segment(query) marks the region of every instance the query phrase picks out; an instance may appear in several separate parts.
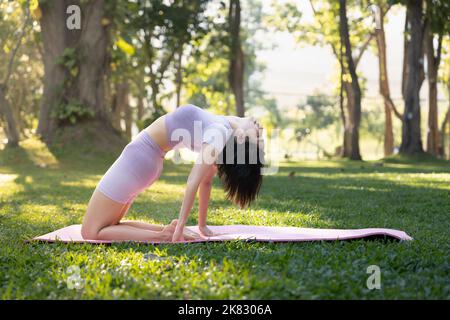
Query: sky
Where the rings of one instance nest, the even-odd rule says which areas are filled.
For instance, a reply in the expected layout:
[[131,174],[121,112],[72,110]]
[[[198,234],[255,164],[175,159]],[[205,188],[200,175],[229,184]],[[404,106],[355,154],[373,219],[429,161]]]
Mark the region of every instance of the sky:
[[[259,51],[257,55],[257,60],[264,63],[267,67],[264,74],[263,83],[263,90],[270,93],[277,99],[280,108],[295,106],[306,94],[310,94],[316,90],[329,94],[335,85],[332,81],[333,70],[336,66],[336,61],[329,47],[307,46],[297,44],[292,36],[287,33],[267,33],[259,35],[263,41],[269,41],[276,45],[275,49]],[[402,7],[395,7],[388,13],[387,22],[385,26],[387,49],[388,72],[392,98],[401,100],[401,78],[403,59],[403,35],[405,11]],[[370,50],[366,50],[357,70],[367,78],[367,90],[365,96],[379,98],[378,87],[378,59]],[[299,5],[305,19],[313,19],[313,13],[309,4],[309,0],[299,0]],[[426,98],[426,83],[425,81],[421,91],[421,97]],[[263,1],[265,11],[270,4],[270,1]]]

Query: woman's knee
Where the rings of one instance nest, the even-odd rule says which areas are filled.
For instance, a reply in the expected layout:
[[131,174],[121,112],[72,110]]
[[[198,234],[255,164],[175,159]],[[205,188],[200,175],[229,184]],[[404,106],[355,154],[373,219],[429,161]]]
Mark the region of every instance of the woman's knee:
[[100,229],[95,227],[89,226],[85,224],[83,224],[81,228],[81,236],[86,240],[98,240],[98,236]]

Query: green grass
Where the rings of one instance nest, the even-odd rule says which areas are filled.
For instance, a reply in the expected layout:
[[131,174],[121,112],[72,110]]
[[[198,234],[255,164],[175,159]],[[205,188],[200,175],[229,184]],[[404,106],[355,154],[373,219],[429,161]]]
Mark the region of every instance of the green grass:
[[[75,151],[48,150],[34,140],[23,143],[21,149],[0,151],[0,298],[5,299],[70,299],[74,298],[127,299],[203,298],[270,299],[325,299],[450,298],[449,272],[450,268],[450,166],[448,162],[411,163],[387,162],[382,166],[372,163],[338,161],[285,163],[277,175],[266,177],[259,200],[248,210],[239,210],[225,200],[217,180],[210,205],[209,223],[213,225],[228,224],[243,224],[329,228],[351,228],[384,227],[404,230],[416,240],[411,242],[373,241],[274,244],[234,242],[186,245],[180,244],[154,246],[150,245],[122,244],[103,246],[23,243],[27,239],[67,225],[81,222],[87,203],[97,182],[117,155],[92,155],[88,151],[77,157]],[[189,167],[166,162],[164,172],[160,180],[138,197],[127,218],[165,224],[177,216]],[[366,286],[368,265],[378,265],[381,269],[381,290],[369,290]],[[70,275],[69,266],[79,266],[84,287],[79,290],[67,288],[67,280]],[[188,224],[195,224],[197,217],[195,207]],[[288,177],[293,170],[296,176]]]

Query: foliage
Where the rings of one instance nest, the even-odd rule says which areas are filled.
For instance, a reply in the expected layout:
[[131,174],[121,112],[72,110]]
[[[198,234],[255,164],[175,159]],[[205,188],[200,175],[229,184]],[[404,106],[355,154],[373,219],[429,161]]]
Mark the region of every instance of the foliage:
[[[267,18],[267,24],[275,31],[289,31],[300,45],[326,46],[330,47],[336,59],[336,64],[339,69],[340,49],[339,16],[339,1],[308,0],[315,16],[312,21],[306,21],[303,17],[298,5],[295,1],[288,2],[285,6],[275,1],[271,3],[275,13]],[[348,19],[350,40],[355,61],[363,54],[366,49],[366,43],[371,39],[371,35],[374,29],[373,20],[370,10],[359,1],[355,0],[351,0],[347,2],[347,13]],[[346,82],[351,82],[351,76],[346,69],[342,79]],[[358,74],[359,81],[363,83],[365,78]],[[362,91],[364,93],[364,85],[360,83]],[[345,47],[342,52],[345,54]]]
[[310,129],[310,131],[315,129],[316,130],[325,129],[331,125],[339,120],[339,115],[337,103],[335,98],[327,95],[318,93],[318,94],[307,96],[306,102],[298,105],[298,110],[303,113],[303,117],[299,124],[301,127]]
[[370,109],[366,108],[362,110],[361,120],[361,124],[360,133],[362,137],[372,138],[381,143],[383,142],[384,138],[384,126],[385,128],[384,119],[384,114],[376,109]]
[[119,38],[116,42],[117,47],[121,50],[126,54],[130,56],[134,55],[135,53],[135,48],[130,44],[126,42],[123,38],[119,37]]
[[[445,86],[449,84],[450,80],[450,37],[444,37],[442,46],[443,50],[441,60],[441,67],[439,70],[438,76],[438,80]],[[444,91],[448,91],[446,89],[444,86]]]
[[215,40],[215,35],[205,37],[203,46],[209,48],[210,52],[199,53],[193,56],[188,62],[184,79],[186,95],[189,102],[204,107],[209,107],[217,113],[232,114],[232,100],[227,76],[228,68],[228,60],[225,56],[223,46],[220,41]]
[[[302,14],[298,6],[295,2],[289,2],[289,5],[282,5],[277,2],[273,2],[273,6],[276,14],[272,15],[268,18],[268,24],[275,30],[288,31],[292,33],[300,44],[307,44],[325,46],[331,46],[334,54],[338,57],[340,44],[339,27],[339,1],[309,0],[314,13],[314,21],[308,22],[302,19]],[[350,38],[352,44],[359,49],[364,43],[373,28],[372,16],[369,10],[360,10],[360,1],[347,1]]]
[[[230,48],[229,27],[227,17],[227,7],[223,1],[214,1],[211,3],[216,5],[217,15],[224,18],[211,17],[209,32],[200,42],[196,43],[197,47],[188,61],[185,80],[187,100],[191,103],[211,108],[214,112],[225,114],[235,114],[235,106],[228,80],[228,75]],[[265,65],[257,61],[257,51],[267,48],[270,44],[262,42],[255,37],[255,33],[266,30],[264,23],[264,15],[261,1],[242,1],[241,29],[240,33],[244,55],[244,85],[245,103],[247,111],[257,107],[263,107],[268,111],[270,116],[265,121],[271,125],[279,124],[281,120],[276,105],[276,101],[262,91],[260,79],[265,69]]]
[[175,71],[172,67],[176,51],[180,50],[180,46],[185,46],[187,50],[192,46],[192,42],[200,38],[206,33],[208,24],[204,17],[204,12],[207,0],[197,0],[188,2],[179,0],[169,2],[160,0],[150,1],[126,1],[110,4],[110,14],[113,18],[115,42],[112,53],[112,76],[114,83],[126,80],[131,82],[132,92],[141,99],[145,98],[149,109],[146,115],[146,122],[154,118],[158,114],[165,112],[163,108],[163,101],[169,98],[173,93],[166,90],[166,83],[171,80]]
[[59,120],[60,124],[68,124],[75,125],[76,123],[86,119],[93,118],[94,114],[92,110],[84,105],[79,101],[74,100],[70,100],[65,103],[60,104],[52,113],[52,116]]
[[63,53],[61,57],[60,56],[56,63],[66,68],[69,72],[72,78],[76,77],[78,73],[78,65],[77,67],[78,59],[78,54],[76,49],[74,48],[69,47],[65,48]]
[[[11,76],[7,92],[7,98],[14,114],[19,130],[23,136],[29,137],[36,125],[36,120],[38,116],[40,99],[41,97],[43,68],[40,59],[40,47],[36,42],[36,24],[33,24],[33,29],[25,34],[20,47],[16,55]],[[23,19],[26,2],[20,3],[17,1],[0,1],[0,62],[0,82],[4,81],[7,69],[11,51],[17,42],[17,38],[23,26]],[[2,118],[0,114],[0,127],[3,127]]]
[[142,119],[138,119],[136,122],[136,124],[139,130],[142,130],[149,126],[152,123],[165,114],[165,110],[161,108],[157,108],[159,109],[155,109],[153,112]]
[[430,0],[425,2],[426,4],[426,14],[430,24],[432,32],[436,34],[449,35],[450,33],[450,2],[446,0]]
[[217,113],[228,114],[233,113],[234,107],[228,80],[229,52],[227,14],[227,9],[225,3],[221,1],[214,1],[209,4],[214,7],[217,12],[217,17],[211,16],[207,16],[210,25],[208,34],[204,37],[193,43],[193,50],[187,61],[186,71],[183,81],[185,85],[186,96],[186,100],[197,105],[210,108]]

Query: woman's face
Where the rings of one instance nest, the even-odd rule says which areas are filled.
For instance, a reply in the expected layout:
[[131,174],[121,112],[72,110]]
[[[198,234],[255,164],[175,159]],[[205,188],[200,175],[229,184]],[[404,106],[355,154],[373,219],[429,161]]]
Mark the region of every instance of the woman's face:
[[262,135],[263,129],[260,125],[257,120],[252,117],[246,117],[245,119],[244,117],[241,126],[236,131],[236,135],[238,138],[238,142],[243,143],[247,137],[249,138],[250,142],[255,143],[259,143],[262,139]]

